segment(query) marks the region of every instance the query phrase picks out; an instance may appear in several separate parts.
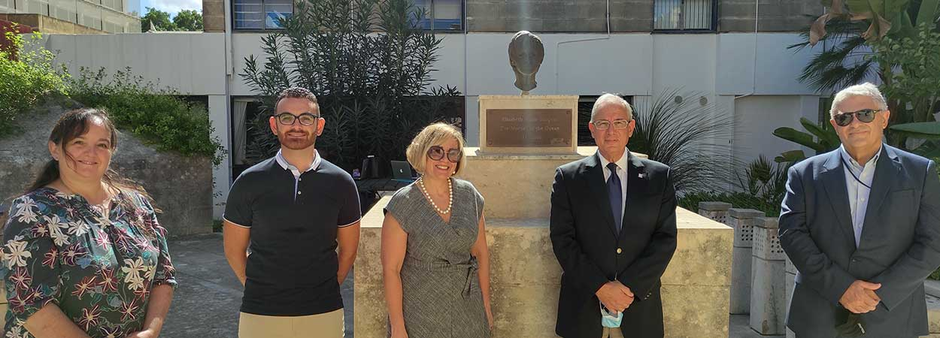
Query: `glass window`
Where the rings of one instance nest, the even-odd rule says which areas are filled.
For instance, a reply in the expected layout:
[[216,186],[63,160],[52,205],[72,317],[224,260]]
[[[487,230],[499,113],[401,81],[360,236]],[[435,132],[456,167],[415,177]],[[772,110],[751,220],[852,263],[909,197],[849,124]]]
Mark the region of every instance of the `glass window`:
[[462,13],[463,11],[462,0],[434,0],[433,8],[434,12],[434,17],[433,28],[436,30],[462,30]]
[[714,0],[654,0],[654,30],[713,30],[714,14]]
[[292,14],[293,8],[293,4],[292,0],[264,0],[265,20],[265,28],[272,29],[282,28],[280,21],[289,18]]
[[260,30],[264,29],[265,16],[263,10],[263,4],[262,0],[234,0],[233,3],[234,10],[233,11],[234,29],[251,29]]
[[418,9],[423,8],[425,12],[425,16],[418,22],[418,27],[426,30],[459,31],[463,29],[463,0],[415,0],[414,4]]

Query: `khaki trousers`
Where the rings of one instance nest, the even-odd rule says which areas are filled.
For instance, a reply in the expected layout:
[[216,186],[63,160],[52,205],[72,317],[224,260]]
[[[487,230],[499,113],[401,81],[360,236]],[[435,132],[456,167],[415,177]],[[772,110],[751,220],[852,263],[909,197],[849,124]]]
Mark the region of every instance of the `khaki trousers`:
[[324,338],[344,338],[344,317],[343,308],[327,313],[304,316],[270,316],[240,313],[238,338],[305,338],[309,337]]
[[601,338],[624,338],[622,333],[621,328],[608,328],[604,327],[603,329]]

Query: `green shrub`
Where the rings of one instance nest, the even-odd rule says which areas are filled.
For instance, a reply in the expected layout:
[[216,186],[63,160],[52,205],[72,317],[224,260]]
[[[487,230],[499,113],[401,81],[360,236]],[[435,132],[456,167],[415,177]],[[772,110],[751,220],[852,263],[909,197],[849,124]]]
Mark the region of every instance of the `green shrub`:
[[679,206],[697,213],[699,202],[722,202],[731,203],[734,208],[741,208],[758,210],[764,212],[767,217],[778,217],[780,212],[780,205],[769,203],[748,193],[740,192],[729,193],[723,192],[707,192],[698,191],[685,194],[678,201]]
[[49,93],[67,93],[66,81],[69,77],[64,68],[58,68],[53,64],[54,54],[38,45],[42,36],[37,32],[24,39],[23,35],[7,32],[5,38],[11,43],[6,47],[0,48],[0,137],[10,134],[14,121],[24,114],[38,102],[40,98]]
[[220,164],[222,147],[218,140],[211,137],[212,129],[207,111],[203,106],[189,103],[178,97],[180,93],[168,88],[158,88],[156,84],[144,81],[142,77],[133,75],[130,68],[115,72],[110,81],[106,81],[108,75],[103,67],[95,73],[83,67],[78,78],[71,81],[71,97],[89,107],[105,108],[119,129],[129,131],[158,150],[163,151],[175,151],[187,156],[198,155],[211,157],[215,164]]

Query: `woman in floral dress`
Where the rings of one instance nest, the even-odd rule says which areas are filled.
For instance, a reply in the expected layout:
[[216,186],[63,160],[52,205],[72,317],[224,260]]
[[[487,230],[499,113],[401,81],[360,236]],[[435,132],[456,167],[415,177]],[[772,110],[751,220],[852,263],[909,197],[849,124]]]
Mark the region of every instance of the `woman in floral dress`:
[[165,229],[159,225],[148,195],[137,185],[116,175],[109,167],[111,157],[117,146],[117,133],[107,114],[97,109],[79,109],[68,112],[59,119],[48,140],[52,159],[26,193],[13,201],[8,222],[3,229],[2,263],[0,267],[9,304],[3,338],[32,337],[158,337],[167,314],[176,282],[165,239]]

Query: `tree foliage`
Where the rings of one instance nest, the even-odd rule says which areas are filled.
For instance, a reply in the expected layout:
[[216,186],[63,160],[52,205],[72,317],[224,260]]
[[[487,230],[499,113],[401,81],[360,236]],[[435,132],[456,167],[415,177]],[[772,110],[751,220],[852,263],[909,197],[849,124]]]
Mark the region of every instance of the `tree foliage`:
[[165,12],[151,7],[147,7],[147,12],[141,19],[141,32],[148,32],[153,28],[158,31],[174,31],[178,29],[170,17],[170,13]]
[[181,10],[173,19],[173,23],[178,31],[203,31],[203,18],[201,13],[195,10]]
[[[386,160],[404,158],[404,149],[418,130],[433,121],[441,120],[462,123],[453,112],[463,109],[459,91],[451,87],[427,89],[442,40],[431,33],[422,30],[415,25],[425,14],[408,0],[322,0],[298,2],[293,15],[280,22],[284,29],[262,37],[263,59],[252,55],[246,58],[246,66],[240,75],[261,98],[265,111],[271,112],[274,98],[282,90],[290,86],[300,86],[310,89],[318,96],[320,111],[327,124],[317,143],[317,148],[325,157],[347,169],[355,168],[366,155],[373,154]],[[261,114],[249,129],[248,159],[251,163],[272,156],[279,144],[267,128],[267,114]]]
[[0,46],[0,103],[0,137],[10,134],[15,120],[21,117],[45,95],[51,93],[65,94],[68,90],[67,82],[69,75],[65,68],[54,64],[54,54],[41,46],[41,35],[37,32],[30,35],[21,35],[13,32],[17,31],[15,26],[12,32],[7,32],[5,38],[9,43],[6,47]]

